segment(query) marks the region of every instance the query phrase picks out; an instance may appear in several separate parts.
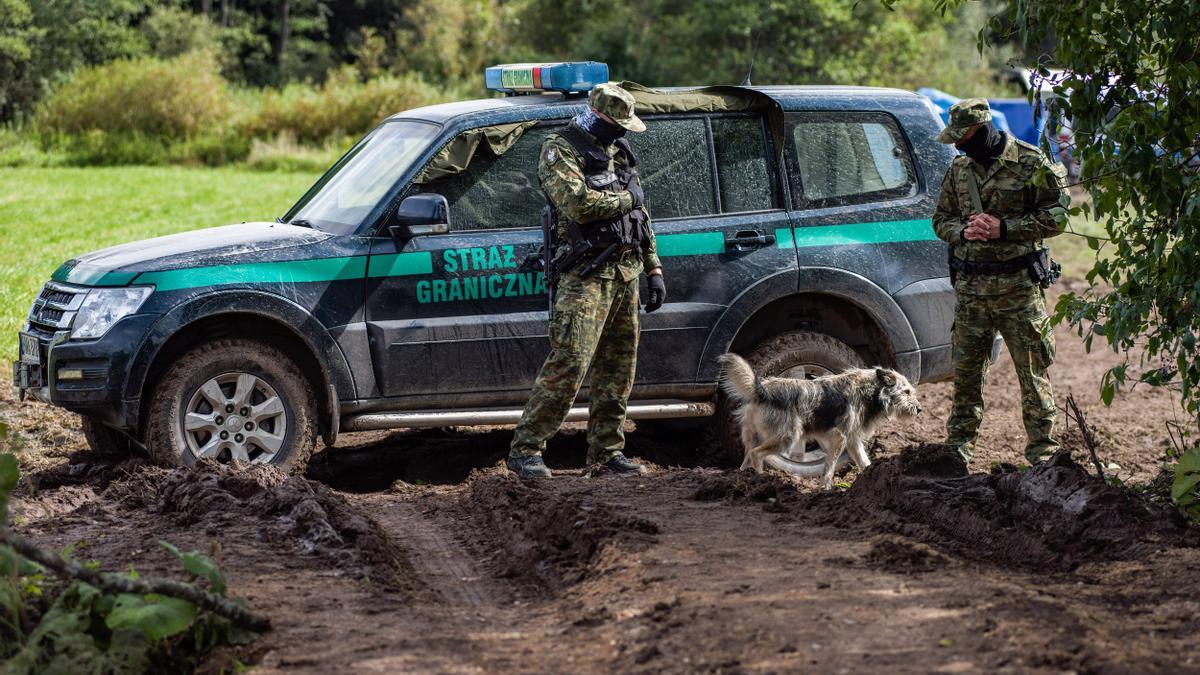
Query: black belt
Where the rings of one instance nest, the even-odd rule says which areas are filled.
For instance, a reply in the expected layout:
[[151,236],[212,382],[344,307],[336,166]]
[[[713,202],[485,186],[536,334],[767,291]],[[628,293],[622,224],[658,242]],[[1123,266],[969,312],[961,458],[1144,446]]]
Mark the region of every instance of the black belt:
[[1035,253],[1003,261],[969,261],[960,259],[956,257],[951,257],[950,266],[957,272],[963,274],[992,276],[1008,274],[1029,269],[1029,257]]

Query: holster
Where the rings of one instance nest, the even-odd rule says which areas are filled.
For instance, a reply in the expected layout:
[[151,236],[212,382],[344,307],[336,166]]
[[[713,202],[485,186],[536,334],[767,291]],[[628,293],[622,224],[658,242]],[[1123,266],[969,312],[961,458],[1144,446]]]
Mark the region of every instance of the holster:
[[1027,269],[1029,275],[1032,280],[1044,289],[1048,288],[1056,282],[1061,276],[1061,265],[1049,257],[1049,249],[1044,247],[1025,256],[1028,264]]

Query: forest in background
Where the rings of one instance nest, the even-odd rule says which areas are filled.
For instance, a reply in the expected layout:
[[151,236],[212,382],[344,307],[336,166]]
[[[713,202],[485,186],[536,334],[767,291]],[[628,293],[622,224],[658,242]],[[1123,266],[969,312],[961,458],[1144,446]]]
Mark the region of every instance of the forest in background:
[[327,164],[354,139],[389,114],[420,105],[483,96],[482,68],[499,62],[593,60],[608,62],[612,77],[658,86],[737,84],[750,73],[754,83],[935,87],[960,95],[1016,95],[1003,76],[1012,53],[992,50],[980,57],[975,32],[995,7],[987,2],[970,2],[944,15],[927,2],[895,6],[849,0],[768,1],[764,0],[645,0],[629,3],[529,0],[0,0],[0,166],[130,164],[247,164],[256,168],[311,168]]

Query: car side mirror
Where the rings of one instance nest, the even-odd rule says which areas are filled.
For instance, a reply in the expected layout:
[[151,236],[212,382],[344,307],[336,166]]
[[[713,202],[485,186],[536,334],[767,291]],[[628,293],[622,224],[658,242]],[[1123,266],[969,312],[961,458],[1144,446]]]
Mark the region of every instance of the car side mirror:
[[449,232],[449,207],[445,196],[433,193],[410,195],[400,203],[392,219],[394,223],[387,228],[390,235],[397,239],[408,239],[418,236],[437,234],[445,234]]

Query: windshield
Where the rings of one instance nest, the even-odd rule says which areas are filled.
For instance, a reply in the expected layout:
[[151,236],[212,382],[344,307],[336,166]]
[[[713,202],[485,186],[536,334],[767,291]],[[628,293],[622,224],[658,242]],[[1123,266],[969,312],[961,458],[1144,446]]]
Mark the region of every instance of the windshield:
[[289,213],[287,222],[303,221],[307,225],[338,234],[350,234],[356,232],[363,221],[395,185],[439,131],[437,125],[409,120],[398,120],[382,124],[357,143],[305,196]]

